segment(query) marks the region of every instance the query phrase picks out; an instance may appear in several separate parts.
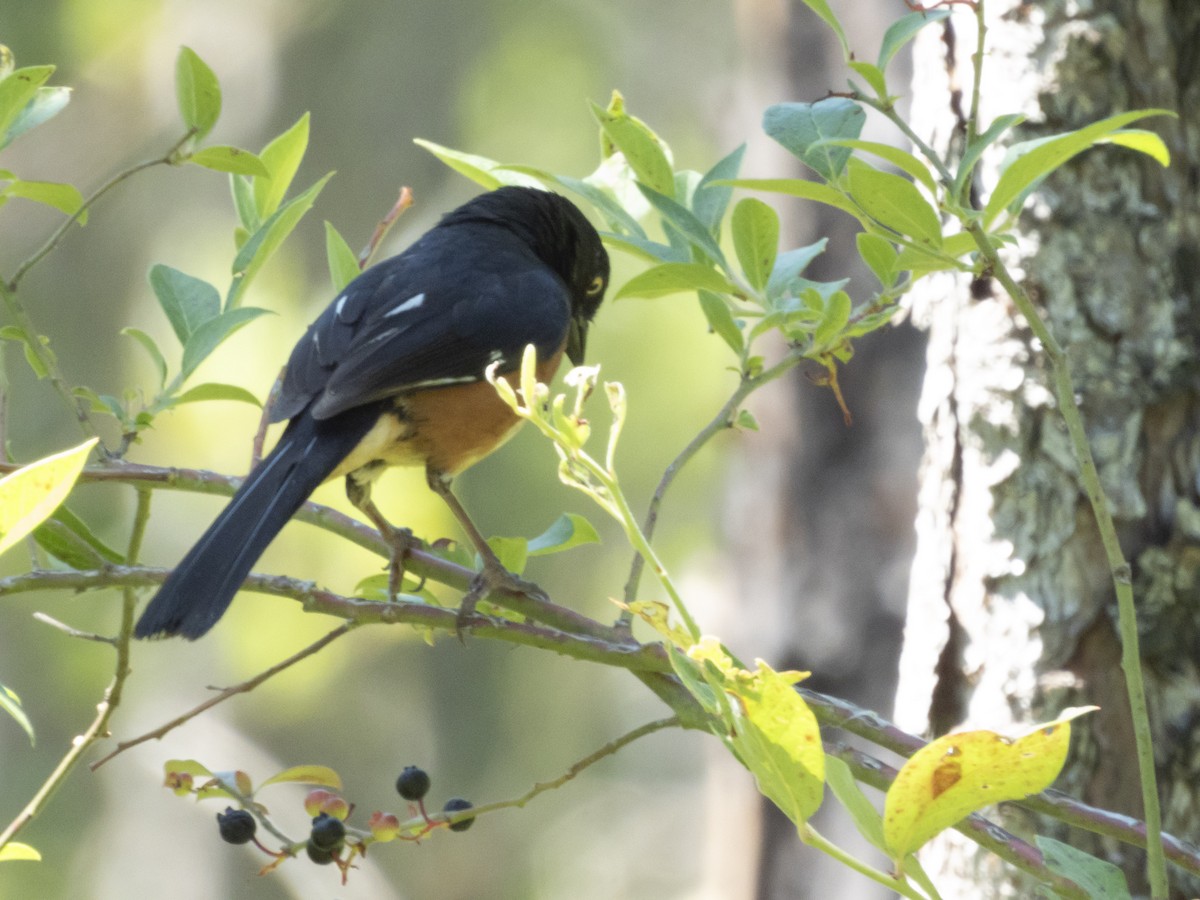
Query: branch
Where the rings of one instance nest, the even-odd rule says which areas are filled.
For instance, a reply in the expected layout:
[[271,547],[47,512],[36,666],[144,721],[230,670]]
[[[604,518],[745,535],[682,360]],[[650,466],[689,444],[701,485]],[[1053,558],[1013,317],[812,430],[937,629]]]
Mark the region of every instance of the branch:
[[[131,464],[117,459],[83,469],[80,481],[91,483],[122,483],[136,488],[181,490],[230,497],[242,483],[242,478],[199,469],[168,468]],[[627,635],[564,606],[521,596],[496,594],[487,598],[493,603],[563,631],[618,643],[629,640]],[[335,534],[385,559],[390,559],[391,547],[375,529],[333,508],[309,501],[303,505],[294,518]],[[406,559],[406,568],[415,574],[463,592],[469,589],[476,571],[415,547]],[[67,576],[65,581],[46,586],[82,589],[105,585],[95,581],[95,572],[88,573],[87,582],[76,585],[70,581],[71,572],[35,572],[41,578],[48,575]],[[23,575],[0,580],[0,594],[41,587],[23,588]],[[0,475],[16,471],[20,465],[0,462]],[[162,582],[151,578],[137,581],[136,586],[146,586]],[[100,571],[120,574],[122,567],[111,567]],[[126,571],[120,578],[131,577]]]
[[[474,635],[550,650],[575,658],[647,673],[669,674],[672,668],[661,645],[636,643],[627,633],[592,622],[596,629],[608,632],[607,639],[584,633],[573,633],[539,625],[476,614],[466,618],[461,627]],[[306,611],[324,613],[342,618],[355,626],[370,623],[410,625],[455,634],[459,628],[458,611],[421,602],[362,600],[317,588],[314,583],[282,576],[251,574],[244,584],[244,589],[293,599],[301,603]],[[114,566],[86,571],[55,571],[41,570],[0,579],[0,596],[37,590],[86,590],[104,587],[149,587],[161,584],[169,574],[169,569],[140,566]],[[538,610],[555,604],[537,603]]]

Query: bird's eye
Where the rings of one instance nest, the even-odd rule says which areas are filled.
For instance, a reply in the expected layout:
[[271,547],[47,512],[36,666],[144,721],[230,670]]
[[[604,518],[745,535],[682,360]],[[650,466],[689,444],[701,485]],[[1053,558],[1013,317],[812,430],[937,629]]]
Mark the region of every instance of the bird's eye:
[[586,292],[588,296],[594,296],[600,294],[605,289],[605,279],[601,276],[596,276],[589,285]]

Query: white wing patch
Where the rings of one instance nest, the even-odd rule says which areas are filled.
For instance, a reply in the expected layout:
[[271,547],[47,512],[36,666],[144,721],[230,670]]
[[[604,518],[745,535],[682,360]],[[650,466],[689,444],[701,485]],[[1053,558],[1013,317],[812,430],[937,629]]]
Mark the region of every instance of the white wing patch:
[[383,318],[391,317],[397,315],[420,308],[423,304],[425,300],[425,293],[422,292],[401,302],[394,307],[383,314]]

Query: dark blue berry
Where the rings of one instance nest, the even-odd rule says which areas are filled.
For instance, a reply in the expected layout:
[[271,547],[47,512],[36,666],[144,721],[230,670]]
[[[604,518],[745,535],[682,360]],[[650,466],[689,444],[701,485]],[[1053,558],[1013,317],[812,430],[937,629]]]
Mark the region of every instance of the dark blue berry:
[[225,811],[216,815],[221,837],[225,841],[232,844],[243,844],[253,840],[256,830],[257,824],[252,814],[246,810],[227,807]]
[[415,802],[424,798],[430,789],[431,783],[430,776],[423,770],[416,766],[408,766],[403,769],[396,782],[396,788],[399,794],[406,800]]
[[[473,808],[473,804],[466,800],[461,798],[452,798],[446,802],[443,808],[443,812],[448,813],[453,813]],[[459,821],[453,824],[449,825],[450,830],[458,832],[466,831],[474,822],[476,818],[470,817]]]

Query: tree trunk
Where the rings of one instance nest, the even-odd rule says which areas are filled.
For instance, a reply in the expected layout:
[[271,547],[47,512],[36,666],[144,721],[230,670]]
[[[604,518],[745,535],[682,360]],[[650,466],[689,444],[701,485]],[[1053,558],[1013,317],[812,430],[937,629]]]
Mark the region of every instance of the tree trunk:
[[[1179,110],[1184,118],[1146,120],[1172,150],[1170,169],[1119,147],[1100,147],[1077,158],[1046,182],[1022,218],[1019,241],[1008,257],[1068,353],[1090,441],[1135,579],[1143,657],[1166,830],[1194,839],[1200,829],[1200,416],[1197,373],[1200,302],[1198,275],[1200,121],[1192,114],[1200,100],[1200,5],[1192,0],[1049,0],[1037,4],[987,0],[988,44],[983,80],[983,125],[1000,113],[1019,111],[1029,116],[1014,141],[1063,132],[1120,111],[1151,106]],[[914,302],[916,320],[929,330],[928,367],[920,411],[926,442],[919,501],[918,544],[911,583],[896,718],[907,729],[936,735],[963,726],[1002,729],[1051,717],[1062,707],[1094,702],[1102,711],[1076,724],[1071,759],[1056,785],[1093,804],[1142,817],[1110,576],[1051,391],[1040,346],[996,283],[946,278],[926,285]],[[929,27],[916,44],[915,125],[939,150],[959,143],[958,114],[970,104],[974,14],[957,6],[945,30]],[[925,859],[944,896],[1000,897],[1033,895],[1017,875],[951,833],[927,848]],[[1133,891],[1144,890],[1144,855],[1073,830],[1068,836],[1004,811],[1003,823],[1021,833],[1032,825],[1124,867]],[[1200,885],[1172,872],[1174,897],[1196,897]],[[993,184],[997,153],[983,172],[983,191]]]
[[[783,668],[812,669],[811,686],[870,708],[884,708],[894,694],[905,576],[912,552],[916,468],[921,448],[915,413],[924,340],[909,324],[864,339],[839,377],[855,421],[848,429],[831,391],[816,385],[802,371],[771,386],[751,401],[763,431],[742,437],[744,452],[733,462],[726,531],[739,600],[717,630],[729,642]],[[798,161],[760,131],[764,108],[782,101],[814,101],[845,86],[846,69],[835,37],[805,5],[779,0],[740,0],[736,7],[746,69],[737,90],[736,115],[726,115],[731,143],[753,134],[743,173],[762,177],[802,174]],[[725,846],[731,832],[758,836],[757,872],[743,872],[743,891],[735,893],[728,878],[720,897],[755,897],[761,900],[844,897],[867,900],[889,893],[796,839],[796,827],[767,800],[757,798],[758,823],[729,824],[741,797],[728,788],[735,777],[746,791],[754,789],[739,768],[728,780],[713,780],[724,803],[713,803],[721,826],[713,831]],[[810,267],[811,277],[831,280],[849,275],[856,300],[862,301],[875,282],[855,253],[856,220],[821,206],[776,198],[785,222],[785,247],[829,237],[828,249]],[[896,8],[895,0],[845,0],[835,4],[858,55],[872,59]],[[870,857],[872,852],[832,798],[817,815],[816,826],[834,841]],[[892,77],[904,84],[907,59],[897,59]],[[872,132],[871,139],[896,141],[898,135]]]

